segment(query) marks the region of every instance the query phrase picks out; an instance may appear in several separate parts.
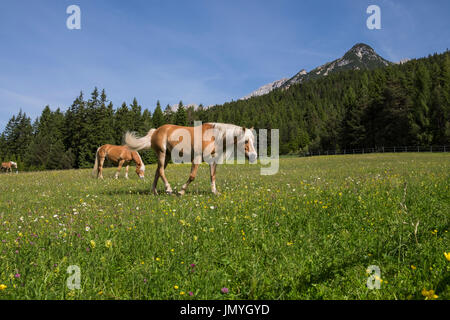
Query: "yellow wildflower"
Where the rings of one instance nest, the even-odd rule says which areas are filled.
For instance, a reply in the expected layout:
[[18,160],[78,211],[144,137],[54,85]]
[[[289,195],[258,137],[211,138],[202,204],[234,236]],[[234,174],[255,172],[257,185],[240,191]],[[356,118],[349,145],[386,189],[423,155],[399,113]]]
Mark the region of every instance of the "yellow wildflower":
[[177,290],[180,288],[176,285],[174,285],[174,289]]
[[2,284],[0,286],[0,291],[2,291],[6,289],[8,287],[6,285]]
[[379,277],[380,276],[375,275],[374,278],[379,281],[380,281],[381,284],[384,280]]
[[414,270],[416,270],[416,267],[413,265],[411,265],[411,269]]
[[448,252],[444,252],[444,255],[447,260],[450,261],[450,252],[446,253]]
[[437,297],[439,296],[435,294],[434,290],[427,290],[424,288],[421,293],[422,293],[422,294],[425,298],[425,300],[431,300],[439,298]]
[[110,248],[112,247],[112,241],[110,240],[106,240],[105,243],[105,247]]
[[94,248],[95,248],[96,244],[94,240],[91,240],[90,243],[91,247]]

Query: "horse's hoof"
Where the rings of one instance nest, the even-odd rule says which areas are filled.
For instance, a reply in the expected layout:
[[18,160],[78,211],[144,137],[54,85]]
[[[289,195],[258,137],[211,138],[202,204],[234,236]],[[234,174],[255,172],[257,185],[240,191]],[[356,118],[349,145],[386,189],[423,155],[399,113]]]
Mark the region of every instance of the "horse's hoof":
[[177,195],[179,196],[183,196],[185,193],[185,191],[183,190],[179,191],[178,191]]

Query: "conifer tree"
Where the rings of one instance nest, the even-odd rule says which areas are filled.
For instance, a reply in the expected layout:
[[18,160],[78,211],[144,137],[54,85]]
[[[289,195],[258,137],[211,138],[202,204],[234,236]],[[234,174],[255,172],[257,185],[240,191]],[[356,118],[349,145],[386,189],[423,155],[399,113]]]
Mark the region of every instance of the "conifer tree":
[[175,120],[174,117],[174,113],[170,105],[168,103],[164,111],[164,119],[165,123],[170,124],[174,124]]
[[175,113],[175,123],[176,125],[185,126],[187,125],[187,112],[181,100],[178,105],[177,111]]
[[152,119],[153,126],[154,128],[158,128],[164,124],[165,124],[165,120],[164,115],[162,111],[161,106],[159,100],[157,101],[157,105],[154,111]]

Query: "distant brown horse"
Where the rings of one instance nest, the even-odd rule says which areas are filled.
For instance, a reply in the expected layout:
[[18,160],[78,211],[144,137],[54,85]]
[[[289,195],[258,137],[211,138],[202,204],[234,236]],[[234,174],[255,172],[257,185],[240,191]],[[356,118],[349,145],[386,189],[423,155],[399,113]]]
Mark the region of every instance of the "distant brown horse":
[[8,161],[10,162],[3,162],[1,165],[1,170],[7,172],[5,173],[9,172],[7,171],[12,172],[12,168],[14,168],[16,169],[16,173],[18,172],[17,167],[17,163],[12,161]]
[[[235,144],[243,146],[245,151],[245,156],[251,162],[255,162],[257,155],[253,145],[255,139],[252,130],[230,124],[214,123],[206,123],[202,125],[194,127],[186,127],[168,124],[162,126],[157,129],[151,129],[145,137],[137,138],[134,133],[127,132],[125,135],[125,144],[133,150],[138,150],[151,148],[155,150],[158,159],[158,163],[152,188],[152,192],[157,195],[156,185],[160,176],[165,184],[165,192],[171,195],[172,189],[165,175],[164,170],[167,166],[170,155],[166,156],[167,152],[182,150],[188,157],[188,161],[192,162],[191,172],[189,178],[180,191],[178,195],[183,195],[191,182],[195,179],[199,164],[204,161],[208,162],[210,166],[211,190],[216,195],[215,177],[217,161],[211,159],[216,157],[219,158],[223,156],[224,149],[233,148]],[[196,140],[194,148],[194,139],[200,131],[200,137]]]
[[115,145],[105,144],[97,149],[95,162],[93,170],[93,176],[97,175],[97,178],[103,179],[103,165],[106,158],[118,164],[117,172],[115,173],[115,177],[117,180],[122,167],[125,163],[126,167],[125,178],[129,179],[128,178],[128,169],[130,161],[134,161],[136,165],[136,172],[140,179],[144,178],[145,166],[138,152],[130,150],[127,146],[119,146]]

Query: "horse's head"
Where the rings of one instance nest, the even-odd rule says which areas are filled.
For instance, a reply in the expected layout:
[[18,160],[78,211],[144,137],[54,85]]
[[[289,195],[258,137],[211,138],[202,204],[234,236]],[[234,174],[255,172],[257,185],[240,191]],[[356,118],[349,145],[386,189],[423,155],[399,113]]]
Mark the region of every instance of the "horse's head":
[[243,136],[244,140],[245,156],[249,161],[250,163],[254,163],[257,159],[257,155],[256,151],[254,147],[255,138],[253,132],[253,127],[249,129],[248,129],[244,127],[243,129],[244,133]]
[[11,166],[17,169],[17,163],[12,161],[11,162]]

